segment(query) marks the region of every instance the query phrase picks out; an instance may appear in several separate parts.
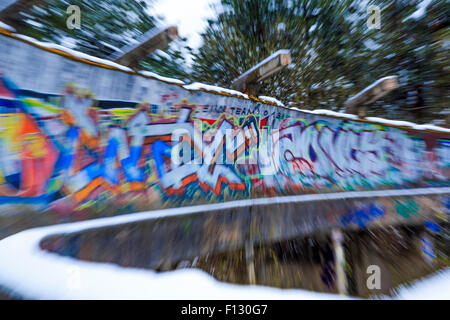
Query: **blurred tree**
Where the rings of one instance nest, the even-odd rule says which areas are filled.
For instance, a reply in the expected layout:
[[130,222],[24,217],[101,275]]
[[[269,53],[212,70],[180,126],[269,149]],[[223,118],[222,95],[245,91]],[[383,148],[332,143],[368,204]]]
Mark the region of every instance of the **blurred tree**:
[[188,55],[192,55],[193,49],[187,45],[187,38],[181,38],[170,43],[169,48],[163,51],[159,50],[146,59],[141,62],[142,70],[149,70],[163,76],[175,78],[182,80],[189,83],[191,78],[187,59]]
[[[57,1],[48,1],[38,6],[34,6],[26,12],[22,13],[23,18],[20,23],[18,31],[39,40],[54,42],[101,58],[106,58],[113,52],[130,43],[135,43],[140,36],[157,25],[157,18],[150,15],[149,10],[149,3],[152,4],[153,0],[142,1],[134,0],[125,1],[117,0],[99,0],[95,1],[87,0],[59,0]],[[140,63],[142,67],[153,72],[185,80],[188,74],[185,68],[185,51],[189,52],[190,48],[186,46],[186,37],[171,43],[164,52],[158,51]],[[81,24],[80,29],[69,29],[66,24],[70,14],[66,9],[71,5],[76,5],[80,8],[81,16]]]
[[[408,0],[350,1],[304,0],[222,0],[222,11],[217,18],[208,22],[208,26],[203,36],[203,45],[194,56],[193,76],[196,80],[223,86],[230,87],[232,80],[278,49],[291,49],[293,63],[289,67],[262,83],[262,90],[265,95],[274,96],[290,106],[306,109],[324,108],[334,110],[341,110],[345,100],[377,79],[389,75],[399,75],[400,88],[368,107],[369,115],[411,119],[420,122],[428,121],[448,105],[448,47],[448,8],[443,1],[435,0],[412,1]],[[368,29],[366,22],[370,15],[366,10],[371,3],[381,7],[381,29]],[[422,16],[416,12],[424,7]],[[413,18],[404,20],[413,14]]]
[[291,49],[292,64],[276,75],[263,82],[261,90],[266,95],[274,96],[285,103],[292,102],[291,106],[307,109],[324,108],[336,109],[342,106],[356,80],[351,70],[364,67],[351,58],[359,55],[360,50],[363,46],[362,31],[355,27],[357,20],[348,19],[352,14],[356,14],[358,8],[350,1],[314,0],[222,0],[223,10],[215,20],[211,20],[203,36],[203,45],[194,56],[193,76],[196,80],[230,87],[232,80],[274,52],[280,49]]
[[[434,118],[438,124],[443,124],[443,114],[449,105],[449,91],[450,75],[448,51],[450,7],[444,1],[436,0],[423,0],[419,1],[401,0],[377,0],[371,2],[381,7],[381,29],[368,31],[369,41],[372,52],[368,61],[368,75],[373,79],[388,74],[394,74],[399,76],[399,89],[374,104],[368,114],[386,114],[391,117],[402,118],[418,122],[429,122]],[[369,82],[367,76],[361,84]]]

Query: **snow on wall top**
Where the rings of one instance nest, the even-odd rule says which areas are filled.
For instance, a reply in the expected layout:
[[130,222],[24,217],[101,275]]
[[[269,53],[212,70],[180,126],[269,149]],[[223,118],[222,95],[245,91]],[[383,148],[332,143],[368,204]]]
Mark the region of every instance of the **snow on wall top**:
[[11,32],[16,32],[16,30],[12,27],[0,21],[0,28],[7,30]]
[[285,105],[280,101],[272,97],[264,96],[258,96],[258,98],[264,101],[269,101],[275,104],[280,107],[285,107]]
[[[108,60],[99,58],[56,44],[39,41],[30,37],[16,33],[12,27],[0,22],[0,34],[2,34],[29,43],[42,49],[74,59],[84,63],[91,63],[97,66],[135,74],[144,77],[149,77],[153,79],[180,86],[188,90],[199,90],[221,95],[232,96],[237,98],[256,101],[271,105],[301,112],[357,121],[366,121],[390,126],[406,128],[423,131],[435,131],[439,132],[450,133],[450,129],[445,128],[429,124],[423,125],[405,121],[391,120],[382,118],[374,117],[359,118],[358,116],[324,109],[310,110],[299,109],[295,107],[287,107],[276,98],[264,96],[254,97],[235,90],[215,86],[196,82],[191,84],[185,84],[182,80],[161,76],[153,72],[145,71],[136,72],[130,68]],[[287,50],[279,50],[272,55],[261,62],[260,65],[276,54],[283,53]],[[381,81],[387,79],[385,78],[378,80]]]
[[196,82],[188,85],[185,85],[184,88],[188,90],[204,90],[219,93],[224,93],[241,97],[245,99],[249,99],[248,95],[235,90],[220,87]]
[[167,82],[172,83],[183,85],[185,83],[182,81],[177,79],[165,77],[149,71],[141,70],[143,71],[139,71],[139,74],[150,77],[155,78],[159,80]]

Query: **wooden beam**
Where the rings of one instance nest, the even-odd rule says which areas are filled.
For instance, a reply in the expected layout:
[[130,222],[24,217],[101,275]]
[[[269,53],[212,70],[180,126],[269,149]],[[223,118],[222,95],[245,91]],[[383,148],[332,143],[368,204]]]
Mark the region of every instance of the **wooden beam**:
[[243,92],[250,90],[250,94],[257,95],[251,92],[257,92],[257,83],[262,81],[266,79],[277,72],[278,72],[291,63],[291,55],[289,50],[279,50],[250,69],[241,75],[233,81],[232,86],[233,89]]
[[335,259],[337,290],[339,294],[344,295],[348,295],[348,287],[347,278],[345,270],[345,263],[346,265],[345,258],[344,250],[343,248],[344,236],[342,231],[338,229],[333,229],[331,239],[332,237],[334,255]]
[[248,278],[249,284],[254,285],[256,284],[256,280],[255,265],[254,261],[255,259],[254,246],[253,239],[249,239],[245,241],[244,249],[245,247],[245,257],[246,261]]
[[355,114],[359,106],[365,105],[371,103],[384,96],[390,92],[398,87],[398,81],[396,76],[388,76],[390,77],[385,77],[378,80],[367,87],[354,96],[350,98],[345,102],[346,112]]
[[178,30],[176,26],[171,26],[169,27],[152,29],[142,35],[137,44],[133,44],[122,47],[120,52],[116,52],[110,55],[109,59],[115,62],[131,67],[137,67],[139,61],[145,58],[158,49],[163,50],[167,48],[170,42],[178,38]]

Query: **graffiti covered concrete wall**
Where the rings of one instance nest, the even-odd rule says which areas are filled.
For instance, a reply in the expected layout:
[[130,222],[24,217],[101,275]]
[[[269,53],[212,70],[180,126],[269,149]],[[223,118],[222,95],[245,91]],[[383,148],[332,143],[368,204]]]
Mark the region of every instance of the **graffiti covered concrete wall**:
[[403,129],[381,124],[322,116],[291,109],[277,107],[260,101],[185,89],[182,85],[170,84],[138,75],[84,63],[5,36],[0,36],[0,194],[0,205],[29,205],[34,210],[49,210],[71,215],[90,210],[100,212],[117,213],[266,196],[439,185],[448,185],[450,164],[450,141],[447,133]]

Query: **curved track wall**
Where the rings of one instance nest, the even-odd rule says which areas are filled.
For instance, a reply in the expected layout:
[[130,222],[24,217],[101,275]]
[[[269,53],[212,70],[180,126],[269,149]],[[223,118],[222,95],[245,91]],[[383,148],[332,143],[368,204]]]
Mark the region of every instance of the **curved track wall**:
[[192,87],[137,74],[124,67],[86,58],[82,55],[49,48],[44,49],[38,44],[3,30],[0,37],[0,206],[3,211],[49,210],[65,215],[83,216],[86,212],[104,213],[108,215],[154,209],[278,195],[433,186],[448,186],[450,159],[449,133],[409,129],[365,121],[319,115],[275,106],[261,100],[227,93],[220,94],[203,90],[188,90]]

